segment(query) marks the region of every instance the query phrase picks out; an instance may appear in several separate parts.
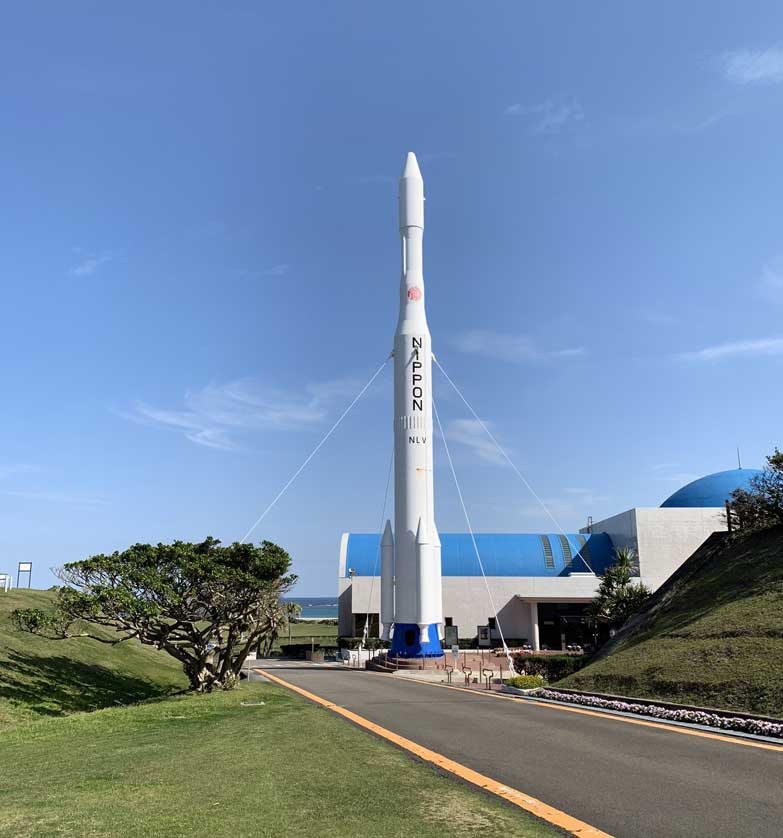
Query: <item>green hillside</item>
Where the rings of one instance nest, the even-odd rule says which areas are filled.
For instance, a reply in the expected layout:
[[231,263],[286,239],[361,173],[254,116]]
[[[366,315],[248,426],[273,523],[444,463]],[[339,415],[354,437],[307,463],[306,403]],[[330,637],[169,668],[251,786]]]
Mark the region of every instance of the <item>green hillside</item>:
[[112,646],[87,639],[49,640],[15,630],[10,619],[10,612],[16,608],[45,608],[53,603],[53,594],[47,591],[13,590],[6,593],[0,592],[0,730],[14,724],[47,716],[59,716],[78,711],[92,710],[173,693],[186,688],[187,684],[179,663],[166,654],[132,641]]
[[608,644],[591,664],[560,682],[557,686],[629,696],[651,698],[783,717],[783,526],[734,541],[725,534],[714,534],[655,594],[641,613]]

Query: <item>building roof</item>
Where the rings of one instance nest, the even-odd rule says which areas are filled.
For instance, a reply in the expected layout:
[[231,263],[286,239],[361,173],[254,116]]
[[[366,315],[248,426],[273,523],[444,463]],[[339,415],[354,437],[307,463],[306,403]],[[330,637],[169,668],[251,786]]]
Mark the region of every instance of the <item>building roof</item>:
[[759,470],[738,468],[711,474],[693,481],[679,489],[661,504],[661,508],[723,507],[735,489],[747,489],[752,477],[761,473]]
[[[612,540],[605,533],[585,534],[500,534],[482,533],[475,536],[486,576],[517,577],[566,577],[571,573],[602,573],[614,560]],[[470,535],[466,533],[440,533],[442,576],[482,576]],[[380,575],[380,534],[350,534],[344,536],[345,561],[341,563],[341,572],[347,577],[352,569],[359,576]]]

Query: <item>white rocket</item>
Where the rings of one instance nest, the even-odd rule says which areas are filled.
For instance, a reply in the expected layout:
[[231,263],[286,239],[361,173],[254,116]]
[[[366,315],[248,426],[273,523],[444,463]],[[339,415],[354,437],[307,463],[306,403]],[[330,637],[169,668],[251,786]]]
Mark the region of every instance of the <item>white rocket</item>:
[[402,249],[402,271],[400,287],[400,313],[394,340],[395,533],[388,520],[383,534],[381,556],[381,619],[384,639],[388,639],[394,625],[391,654],[409,657],[441,656],[442,615],[441,548],[434,517],[433,472],[431,339],[426,319],[422,259],[424,216],[424,196],[423,181],[415,155],[409,151],[400,181],[399,194],[399,221]]

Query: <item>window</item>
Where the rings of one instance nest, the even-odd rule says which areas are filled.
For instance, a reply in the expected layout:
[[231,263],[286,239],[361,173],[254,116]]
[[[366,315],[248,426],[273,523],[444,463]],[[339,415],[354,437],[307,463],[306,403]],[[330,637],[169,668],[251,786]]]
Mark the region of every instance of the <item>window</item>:
[[446,627],[451,627],[453,624],[453,618],[451,617],[445,617],[444,623]]

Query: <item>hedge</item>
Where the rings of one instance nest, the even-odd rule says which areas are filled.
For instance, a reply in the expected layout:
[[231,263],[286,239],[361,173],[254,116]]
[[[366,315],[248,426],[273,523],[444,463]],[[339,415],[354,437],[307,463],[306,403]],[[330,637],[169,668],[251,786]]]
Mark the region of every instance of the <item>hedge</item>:
[[517,654],[513,658],[514,666],[517,672],[529,675],[540,675],[548,682],[552,683],[558,681],[575,672],[585,666],[588,660],[588,656],[578,655],[547,655],[537,656]]
[[336,644],[332,643],[327,645],[318,642],[312,643],[308,641],[307,642],[289,643],[280,644],[281,654],[287,657],[304,658],[307,651],[316,650],[324,651],[329,654],[335,654],[337,650]]

